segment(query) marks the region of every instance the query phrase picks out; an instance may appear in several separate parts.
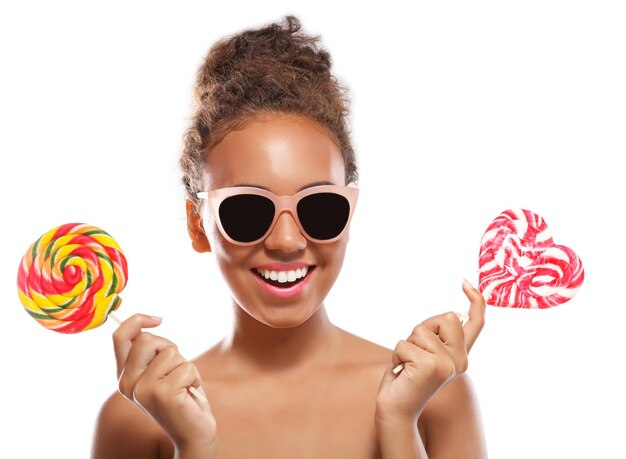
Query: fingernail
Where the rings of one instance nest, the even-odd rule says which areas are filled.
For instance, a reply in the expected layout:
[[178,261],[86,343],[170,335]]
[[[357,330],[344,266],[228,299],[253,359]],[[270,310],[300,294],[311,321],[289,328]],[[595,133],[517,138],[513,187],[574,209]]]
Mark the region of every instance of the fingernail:
[[469,289],[475,290],[475,289],[472,285],[467,279],[463,279],[463,286],[464,286]]
[[162,317],[155,316],[151,316],[149,317],[155,321],[159,322],[162,321]]

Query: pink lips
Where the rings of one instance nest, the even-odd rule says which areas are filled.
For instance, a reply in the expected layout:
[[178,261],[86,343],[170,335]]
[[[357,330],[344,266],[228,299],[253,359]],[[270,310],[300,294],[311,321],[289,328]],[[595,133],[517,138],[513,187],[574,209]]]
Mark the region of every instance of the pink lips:
[[253,272],[252,273],[253,276],[262,288],[267,292],[271,294],[282,298],[286,298],[291,297],[297,295],[302,292],[308,283],[310,279],[313,274],[314,269],[309,269],[309,270],[306,276],[303,280],[292,286],[287,288],[276,287],[272,285],[265,282],[257,273]]

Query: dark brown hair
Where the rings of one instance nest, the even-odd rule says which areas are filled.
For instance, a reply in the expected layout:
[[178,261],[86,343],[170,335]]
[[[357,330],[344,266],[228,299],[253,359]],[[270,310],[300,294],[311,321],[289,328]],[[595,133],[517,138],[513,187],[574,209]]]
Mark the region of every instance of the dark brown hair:
[[250,29],[218,41],[212,46],[199,69],[195,86],[196,107],[191,125],[184,134],[184,147],[179,163],[183,173],[182,181],[185,186],[188,199],[198,205],[196,194],[200,189],[207,154],[227,133],[248,121],[267,114],[280,113],[306,117],[319,123],[334,139],[341,150],[344,161],[346,184],[356,182],[358,178],[355,154],[351,145],[347,121],[349,103],[347,91],[330,72],[331,66],[331,55],[318,45],[320,37],[303,34],[299,20],[293,16],[285,16],[283,23],[273,23],[258,29]]

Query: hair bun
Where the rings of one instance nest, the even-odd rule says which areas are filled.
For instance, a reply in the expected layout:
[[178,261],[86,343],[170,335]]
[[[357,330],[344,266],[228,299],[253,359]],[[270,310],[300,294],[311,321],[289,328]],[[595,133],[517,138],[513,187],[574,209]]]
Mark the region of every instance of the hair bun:
[[248,29],[218,42],[210,49],[204,64],[198,71],[197,87],[203,95],[206,95],[206,86],[215,84],[217,80],[224,81],[240,78],[243,72],[267,74],[270,68],[274,71],[297,72],[304,75],[309,74],[309,79],[317,76],[329,78],[332,61],[330,54],[319,45],[320,37],[305,34],[301,30],[301,23],[297,17],[289,15],[285,17],[282,23],[274,23],[258,29]]
[[356,183],[357,177],[356,158],[350,141],[347,121],[349,102],[347,91],[331,73],[331,56],[321,45],[320,36],[303,33],[298,17],[288,15],[280,22],[253,29],[248,29],[220,40],[211,47],[198,71],[195,89],[197,106],[192,125],[185,133],[185,146],[180,162],[188,198],[197,203],[194,192],[198,191],[206,154],[231,130],[259,114],[280,112],[299,115],[317,122],[333,136],[341,150],[346,167],[346,183]]

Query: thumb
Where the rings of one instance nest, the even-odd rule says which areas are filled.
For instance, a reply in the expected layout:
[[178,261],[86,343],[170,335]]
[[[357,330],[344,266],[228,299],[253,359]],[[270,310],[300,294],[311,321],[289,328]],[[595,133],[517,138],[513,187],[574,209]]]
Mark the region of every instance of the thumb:
[[478,337],[485,323],[485,318],[486,304],[483,295],[466,280],[463,280],[462,288],[465,294],[470,301],[469,315],[469,319],[463,327],[464,331],[466,351],[469,352],[474,343]]

